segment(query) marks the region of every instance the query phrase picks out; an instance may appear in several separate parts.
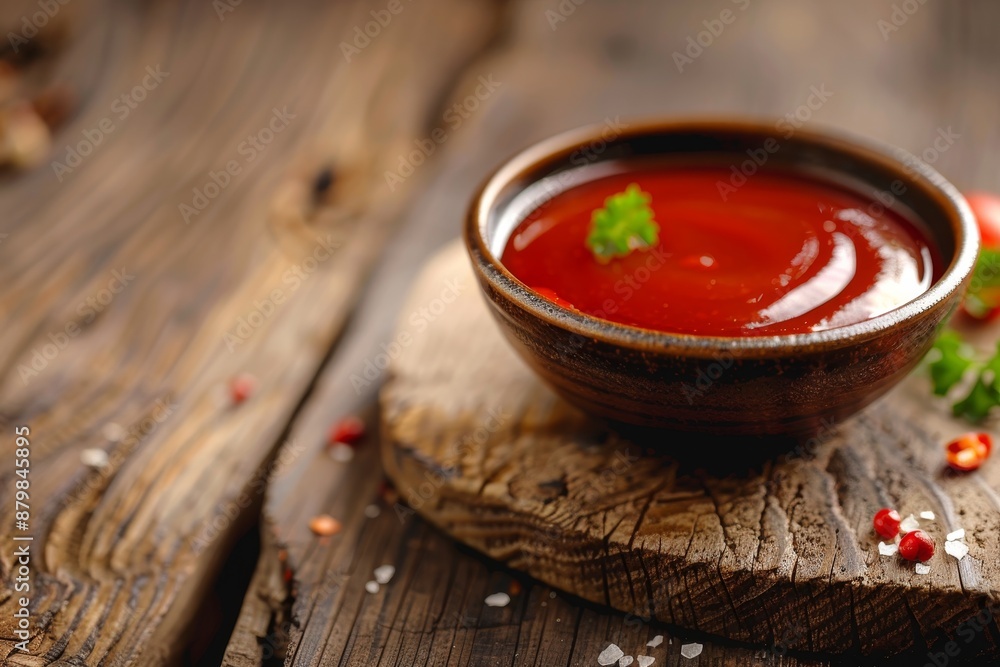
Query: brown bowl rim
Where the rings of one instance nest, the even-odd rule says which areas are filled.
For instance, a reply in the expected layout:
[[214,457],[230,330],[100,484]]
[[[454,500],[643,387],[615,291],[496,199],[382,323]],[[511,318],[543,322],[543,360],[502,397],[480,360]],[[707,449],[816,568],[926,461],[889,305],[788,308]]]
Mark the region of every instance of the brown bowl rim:
[[[902,149],[830,128],[795,130],[796,143],[809,143],[829,151],[843,153],[856,160],[867,161],[895,174],[909,186],[919,187],[947,213],[957,249],[949,266],[926,292],[894,309],[866,321],[816,332],[742,337],[697,335],[659,331],[614,322],[559,306],[541,297],[516,278],[491,251],[483,233],[490,212],[500,192],[519,175],[550,166],[601,137],[606,125],[595,124],[572,129],[533,144],[504,161],[489,175],[475,193],[465,221],[465,241],[476,271],[507,299],[546,322],[581,335],[615,345],[644,350],[681,351],[698,357],[724,351],[751,356],[775,356],[810,350],[817,346],[838,347],[873,339],[924,315],[949,298],[971,277],[979,251],[978,231],[971,209],[956,187],[929,165]],[[762,140],[775,135],[775,124],[758,118],[686,118],[629,120],[615,141],[644,135],[688,131],[759,134]]]

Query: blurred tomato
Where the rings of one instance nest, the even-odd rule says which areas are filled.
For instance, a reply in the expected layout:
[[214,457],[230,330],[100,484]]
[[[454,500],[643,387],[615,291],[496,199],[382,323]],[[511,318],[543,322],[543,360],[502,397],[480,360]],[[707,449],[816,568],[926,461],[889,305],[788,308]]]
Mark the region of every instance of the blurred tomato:
[[978,223],[983,248],[1000,248],[1000,197],[988,193],[978,192],[966,194],[966,198]]

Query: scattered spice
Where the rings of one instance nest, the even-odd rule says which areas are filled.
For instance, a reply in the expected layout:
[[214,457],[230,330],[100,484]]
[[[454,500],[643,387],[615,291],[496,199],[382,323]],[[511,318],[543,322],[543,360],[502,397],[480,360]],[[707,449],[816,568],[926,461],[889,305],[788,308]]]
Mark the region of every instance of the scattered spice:
[[512,579],[508,587],[508,591],[510,595],[515,596],[521,593],[522,587],[520,583],[516,579]]
[[919,575],[927,575],[930,571],[930,566],[923,563],[917,563],[915,566],[915,573]]
[[109,459],[108,455],[103,449],[95,448],[89,448],[81,451],[80,455],[80,459],[83,464],[89,467],[96,468],[103,468],[109,464]]
[[[504,607],[508,605],[511,598],[507,593],[499,592],[487,596],[484,601],[487,606],[492,607]],[[609,665],[613,663],[605,663]]]
[[886,539],[894,539],[899,532],[901,520],[899,514],[895,509],[883,508],[876,513],[873,520],[873,525],[876,533]]
[[966,472],[978,469],[990,454],[992,449],[992,439],[989,434],[980,432],[968,432],[954,439],[946,445],[946,455],[949,466],[957,471]]
[[601,652],[598,657],[598,662],[600,665],[607,666],[613,665],[618,662],[620,658],[624,657],[624,652],[616,645],[612,643]]
[[911,561],[917,561],[921,562],[929,560],[934,554],[935,547],[933,541],[925,531],[919,529],[907,533],[901,540],[899,544],[899,554],[904,558]]
[[703,645],[699,643],[689,643],[687,644],[682,644],[680,652],[682,656],[688,659],[693,659],[702,653]]
[[946,535],[946,541],[955,541],[964,539],[966,534],[964,528],[960,528]]
[[339,421],[331,428],[329,436],[329,445],[340,443],[350,445],[354,444],[361,440],[364,436],[366,431],[364,422],[359,418],[355,416],[349,416]]
[[365,585],[365,590],[370,594],[376,594],[379,592],[380,588],[379,584],[375,581],[368,581]]
[[240,374],[233,378],[230,382],[229,386],[230,398],[233,404],[237,405],[242,403],[250,397],[254,393],[257,383],[255,377],[249,374]]
[[663,635],[656,635],[647,643],[647,647],[655,648],[661,645],[664,639]]
[[900,523],[900,531],[904,533],[909,533],[919,529],[919,523],[912,514],[905,519]]
[[310,530],[317,535],[322,537],[331,536],[337,533],[341,530],[342,526],[339,521],[327,514],[323,514],[315,517],[310,520],[309,525]]
[[960,541],[946,541],[945,546],[945,552],[960,561],[969,553],[969,547]]
[[374,575],[375,579],[378,583],[383,585],[388,583],[391,580],[395,573],[395,567],[387,564],[378,567],[374,571]]

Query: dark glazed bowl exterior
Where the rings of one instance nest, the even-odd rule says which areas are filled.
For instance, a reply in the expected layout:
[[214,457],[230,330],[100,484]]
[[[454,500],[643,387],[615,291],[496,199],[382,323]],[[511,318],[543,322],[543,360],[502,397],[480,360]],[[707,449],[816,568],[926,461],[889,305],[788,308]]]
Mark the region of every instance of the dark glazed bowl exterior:
[[[513,157],[491,176],[473,200],[465,228],[465,240],[478,281],[502,329],[519,353],[560,395],[589,414],[642,426],[728,435],[806,435],[840,422],[886,392],[912,370],[932,344],[938,328],[955,309],[973,270],[978,251],[978,235],[972,213],[958,191],[934,170],[902,150],[871,145],[831,133],[799,131],[786,138],[771,124],[743,121],[680,120],[633,123],[613,132],[606,127],[583,128],[543,141]],[[717,156],[747,173],[753,171],[749,151],[760,157],[767,145],[765,168],[789,168],[849,187],[873,201],[900,210],[923,226],[947,268],[926,293],[894,310],[861,323],[813,333],[739,338],[671,334],[619,324],[558,306],[536,295],[506,270],[499,259],[514,222],[593,164],[636,157],[703,158]],[[533,205],[519,203],[534,185]]]

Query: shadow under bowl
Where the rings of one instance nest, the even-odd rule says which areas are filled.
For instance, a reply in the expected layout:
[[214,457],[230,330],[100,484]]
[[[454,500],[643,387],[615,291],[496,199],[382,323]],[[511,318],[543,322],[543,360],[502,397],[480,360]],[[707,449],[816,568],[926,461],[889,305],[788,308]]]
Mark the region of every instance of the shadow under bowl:
[[[664,120],[631,124],[613,136],[602,126],[579,129],[548,139],[519,153],[496,170],[476,195],[466,219],[465,239],[477,280],[507,338],[530,366],[565,399],[591,415],[645,427],[716,434],[804,437],[839,423],[887,391],[909,373],[930,348],[940,326],[955,309],[974,268],[978,250],[978,235],[971,211],[959,192],[933,169],[903,150],[874,145],[829,132],[799,131],[789,138],[776,136],[773,124],[742,120]],[[850,189],[873,202],[880,201],[920,224],[937,250],[945,269],[926,292],[896,309],[862,322],[817,332],[777,336],[723,337],[679,334],[649,330],[608,321],[556,305],[533,292],[505,268],[499,259],[514,225],[559,188],[572,187],[596,163],[643,158],[716,158],[739,165],[768,142],[778,146],[761,169],[782,168]],[[534,189],[543,198],[523,196]]]

